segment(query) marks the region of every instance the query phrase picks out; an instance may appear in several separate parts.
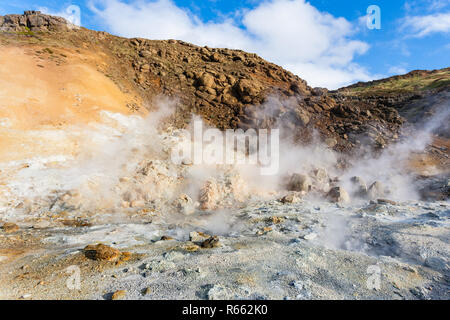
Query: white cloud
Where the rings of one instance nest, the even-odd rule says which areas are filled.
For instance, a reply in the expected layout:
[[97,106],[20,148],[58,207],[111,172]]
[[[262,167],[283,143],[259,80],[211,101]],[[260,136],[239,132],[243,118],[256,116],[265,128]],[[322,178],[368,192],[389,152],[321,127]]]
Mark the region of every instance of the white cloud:
[[73,24],[73,26],[81,26],[81,8],[75,5],[70,5],[60,11],[56,11],[56,12],[51,10],[46,7],[39,7],[38,10],[45,14],[63,17],[64,18],[69,22]]
[[450,33],[450,12],[447,13],[443,13],[421,16],[411,16],[407,17],[403,20],[402,27],[403,30],[407,30],[408,34],[414,37],[424,37],[431,34],[436,33]]
[[366,52],[369,47],[367,43],[351,39],[355,27],[344,18],[337,18],[325,12],[321,12],[304,0],[272,0],[264,2],[253,9],[244,11],[240,15],[217,22],[205,22],[191,13],[177,6],[170,0],[137,1],[126,3],[116,0],[90,0],[89,6],[104,23],[111,33],[128,37],[141,37],[153,39],[179,39],[201,45],[235,48],[257,53],[266,59],[279,64],[305,79],[313,86],[322,86],[334,89],[361,80],[365,81],[373,78],[366,69],[354,63],[355,56]]

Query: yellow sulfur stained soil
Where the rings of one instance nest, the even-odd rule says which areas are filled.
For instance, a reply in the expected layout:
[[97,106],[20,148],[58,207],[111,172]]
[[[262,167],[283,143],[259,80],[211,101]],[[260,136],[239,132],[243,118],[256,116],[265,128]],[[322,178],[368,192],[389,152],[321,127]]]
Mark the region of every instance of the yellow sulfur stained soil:
[[79,53],[71,49],[54,49],[44,48],[35,45],[2,47],[0,53],[0,162],[18,160],[36,155],[47,156],[57,154],[70,154],[76,150],[78,143],[76,139],[70,139],[67,128],[71,126],[83,126],[101,121],[101,111],[128,115],[133,112],[126,106],[134,103],[141,104],[138,97],[130,92],[125,93],[109,78],[102,71],[107,70],[107,65],[102,59],[102,55],[95,55],[91,53]]

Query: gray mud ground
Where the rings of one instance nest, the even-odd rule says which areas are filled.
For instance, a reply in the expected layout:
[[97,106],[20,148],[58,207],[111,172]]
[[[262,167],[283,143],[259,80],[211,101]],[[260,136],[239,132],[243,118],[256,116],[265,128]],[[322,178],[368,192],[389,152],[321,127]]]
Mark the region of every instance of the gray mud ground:
[[[362,203],[358,206],[344,207],[335,204],[306,202],[284,205],[275,201],[254,204],[232,212],[195,214],[179,224],[167,224],[155,217],[145,223],[127,222],[80,227],[52,227],[37,229],[22,225],[18,232],[7,234],[0,230],[0,299],[111,299],[113,292],[125,290],[125,299],[450,299],[449,256],[449,219],[450,207],[447,202],[386,204]],[[88,259],[82,250],[86,245],[100,242],[133,254],[131,259],[122,263],[101,262]],[[219,236],[220,247],[208,249],[196,247],[189,240],[189,231],[200,231]],[[160,241],[162,235],[173,236],[174,240]]]

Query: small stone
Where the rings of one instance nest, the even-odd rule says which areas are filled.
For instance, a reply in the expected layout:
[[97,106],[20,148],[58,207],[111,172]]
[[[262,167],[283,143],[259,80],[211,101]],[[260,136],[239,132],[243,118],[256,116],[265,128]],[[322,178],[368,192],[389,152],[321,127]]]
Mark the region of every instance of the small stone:
[[376,181],[369,187],[368,191],[368,195],[369,199],[374,200],[380,198],[382,198],[385,194],[384,187],[382,183],[378,181]]
[[13,223],[10,223],[8,222],[3,224],[2,229],[3,229],[5,233],[13,233],[18,231],[19,230],[19,226]]
[[230,300],[234,298],[232,291],[228,288],[221,285],[215,285],[208,291],[207,295],[209,300]]
[[145,288],[143,291],[143,295],[146,296],[150,295],[152,292],[151,288],[149,287]]
[[333,138],[328,138],[325,140],[325,144],[330,148],[332,148],[336,146],[337,144],[337,140]]
[[201,247],[204,248],[214,248],[219,246],[219,238],[216,236],[214,236],[202,242]]
[[309,234],[304,236],[303,238],[306,240],[315,240],[313,239],[317,238],[317,234],[315,233],[311,233]]
[[281,217],[274,216],[269,218],[268,217],[268,222],[275,224],[279,224],[285,221],[285,219]]
[[202,232],[197,232],[193,231],[195,232],[190,232],[189,236],[189,240],[192,242],[202,242],[210,238],[212,236],[207,234],[206,234]]
[[33,229],[44,229],[49,227],[50,226],[50,222],[48,221],[41,221],[33,225]]
[[185,194],[181,194],[174,202],[174,206],[182,213],[186,215],[189,215],[195,212],[195,206],[193,201],[189,196]]
[[111,297],[111,300],[121,300],[125,298],[126,296],[126,292],[127,294],[126,290],[119,290],[115,292],[114,292]]
[[107,261],[111,262],[116,261],[121,257],[122,253],[118,250],[116,249],[103,244],[99,244],[97,245],[89,245],[84,248],[84,250],[86,257],[93,260],[102,261]]
[[289,204],[287,203],[293,204],[297,203],[301,201],[301,198],[295,193],[290,193],[279,200],[280,202],[284,204]]
[[195,252],[199,250],[200,248],[199,246],[193,243],[187,243],[187,244],[183,246],[183,249],[189,252]]
[[383,204],[398,205],[398,203],[394,201],[386,199],[378,199],[377,202],[379,204]]
[[207,88],[211,88],[214,86],[215,82],[214,76],[208,73],[204,73],[198,80],[198,85]]
[[261,231],[260,229],[257,233],[257,235],[262,235],[272,231],[273,229],[270,227],[264,227],[264,229],[263,227]]

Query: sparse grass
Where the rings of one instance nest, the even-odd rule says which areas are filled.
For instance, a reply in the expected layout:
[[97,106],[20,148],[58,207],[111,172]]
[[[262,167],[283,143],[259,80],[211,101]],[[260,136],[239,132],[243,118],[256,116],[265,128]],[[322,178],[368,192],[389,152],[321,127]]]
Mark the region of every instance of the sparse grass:
[[25,31],[21,31],[17,32],[17,34],[22,35],[30,36],[34,36],[35,35],[34,32],[33,32],[27,27],[25,27]]
[[402,93],[408,93],[426,90],[433,90],[442,88],[450,85],[450,69],[446,69],[422,74],[410,74],[403,76],[394,77],[383,80],[366,83],[356,86],[345,88],[343,92],[360,95],[379,94]]

